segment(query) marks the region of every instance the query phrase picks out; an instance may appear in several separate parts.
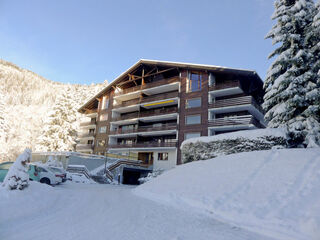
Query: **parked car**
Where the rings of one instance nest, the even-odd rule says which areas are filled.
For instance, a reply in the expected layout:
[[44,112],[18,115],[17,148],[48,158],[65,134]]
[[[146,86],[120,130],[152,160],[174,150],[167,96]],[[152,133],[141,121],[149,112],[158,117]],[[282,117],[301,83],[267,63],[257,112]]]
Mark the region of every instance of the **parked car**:
[[62,168],[49,166],[49,169],[53,171],[54,172],[55,172],[56,177],[60,177],[62,180],[62,182],[65,182],[67,180],[67,176],[66,171]]
[[35,164],[37,167],[39,173],[40,179],[40,183],[44,183],[50,185],[56,185],[62,182],[62,178],[56,173],[47,166],[42,164]]
[[[5,162],[0,164],[0,182],[3,182],[10,168],[13,164],[15,162]],[[32,180],[36,181],[40,181],[39,174],[37,167],[37,166],[31,164],[27,164],[29,165],[28,167],[29,179]]]
[[32,164],[27,164],[29,165],[28,168],[29,178],[30,180],[39,182],[40,180],[39,171],[37,166]]

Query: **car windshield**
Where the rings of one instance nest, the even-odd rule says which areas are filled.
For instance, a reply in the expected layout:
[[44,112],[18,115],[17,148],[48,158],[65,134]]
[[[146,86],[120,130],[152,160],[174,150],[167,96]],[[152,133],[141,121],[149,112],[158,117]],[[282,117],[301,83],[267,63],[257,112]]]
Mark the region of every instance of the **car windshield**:
[[12,166],[13,162],[8,162],[10,163],[6,163],[0,164],[0,169],[5,170],[7,170]]
[[61,169],[57,168],[50,167],[49,169],[57,173],[63,173],[63,171]]

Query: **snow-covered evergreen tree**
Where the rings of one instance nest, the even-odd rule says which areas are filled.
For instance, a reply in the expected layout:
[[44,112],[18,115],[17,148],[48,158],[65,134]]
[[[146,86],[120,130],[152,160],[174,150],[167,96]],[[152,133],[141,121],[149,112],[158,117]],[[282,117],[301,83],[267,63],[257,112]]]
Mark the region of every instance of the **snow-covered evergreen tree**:
[[9,126],[7,122],[6,103],[5,95],[4,94],[4,90],[2,86],[0,86],[0,162],[5,160],[7,155],[7,148],[8,150],[7,142],[9,127]]
[[275,3],[275,11],[271,19],[278,21],[267,35],[266,38],[271,38],[273,43],[279,45],[268,58],[276,57],[268,72],[264,85],[266,92],[263,106],[266,111],[265,119],[269,121],[269,127],[281,127],[285,126],[288,128],[289,140],[293,145],[303,144],[308,145],[306,138],[310,126],[316,124],[317,121],[306,111],[310,105],[310,101],[307,98],[308,89],[312,88],[313,84],[314,74],[312,70],[312,53],[305,42],[307,33],[306,30],[312,24],[315,8],[313,0],[277,0]]
[[306,88],[306,100],[309,106],[303,114],[308,118],[307,123],[307,134],[305,140],[305,142],[309,148],[310,147],[320,146],[320,1],[317,2],[316,7],[312,24],[306,29],[307,33],[306,38],[306,43],[312,55],[311,67],[312,77]]
[[56,104],[53,109],[49,114],[47,121],[45,122],[42,134],[39,138],[39,141],[36,150],[39,151],[71,151],[74,149],[77,132],[77,117],[76,119],[77,111],[77,105],[72,95],[73,93],[71,87],[68,87],[61,95],[57,100]]

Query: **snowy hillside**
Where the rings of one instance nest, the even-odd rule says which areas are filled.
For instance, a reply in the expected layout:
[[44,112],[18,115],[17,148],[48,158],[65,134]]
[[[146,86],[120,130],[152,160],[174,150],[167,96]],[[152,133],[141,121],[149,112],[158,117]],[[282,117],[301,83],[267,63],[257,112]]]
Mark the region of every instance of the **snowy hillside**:
[[215,158],[210,160],[194,162],[182,165],[140,186],[134,190],[136,194],[159,202],[190,210],[206,213],[216,219],[279,239],[286,240],[292,239],[299,240],[320,240],[320,148],[312,149],[287,149],[262,151],[234,154]]
[[[57,100],[62,92],[68,88],[74,93],[71,100],[76,103],[77,107],[83,104],[87,99],[91,97],[102,88],[102,84],[94,85],[72,85],[59,83],[48,80],[30,71],[21,68],[7,61],[0,60],[0,114],[4,119],[5,124],[0,122],[0,134],[6,136],[0,136],[0,161],[9,160],[14,160],[17,155],[22,152],[25,147],[30,147],[34,150],[36,145],[45,121],[49,113],[55,105]],[[1,128],[6,128],[3,134]]]

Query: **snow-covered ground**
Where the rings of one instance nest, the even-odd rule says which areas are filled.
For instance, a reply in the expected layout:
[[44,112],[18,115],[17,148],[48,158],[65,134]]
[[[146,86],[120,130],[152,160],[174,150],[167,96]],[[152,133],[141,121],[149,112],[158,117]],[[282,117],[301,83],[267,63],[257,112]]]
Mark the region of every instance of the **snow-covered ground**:
[[108,239],[121,240],[154,240],[206,240],[210,239],[221,240],[272,240],[272,239],[231,225],[222,223],[202,214],[184,209],[177,209],[171,206],[163,205],[135,195],[131,191],[134,187],[113,185],[87,184],[75,184],[69,183],[53,187],[32,182],[30,186],[22,191],[8,191],[0,188],[0,239],[13,240],[21,239],[26,240],[50,239],[77,240],[87,239],[102,240]]
[[320,148],[315,149],[288,149],[260,151],[234,154],[205,161],[192,162],[178,167],[163,174],[157,178],[137,187],[134,191],[137,195],[146,197],[152,200],[182,209],[203,213],[215,219],[282,240],[320,240]]

